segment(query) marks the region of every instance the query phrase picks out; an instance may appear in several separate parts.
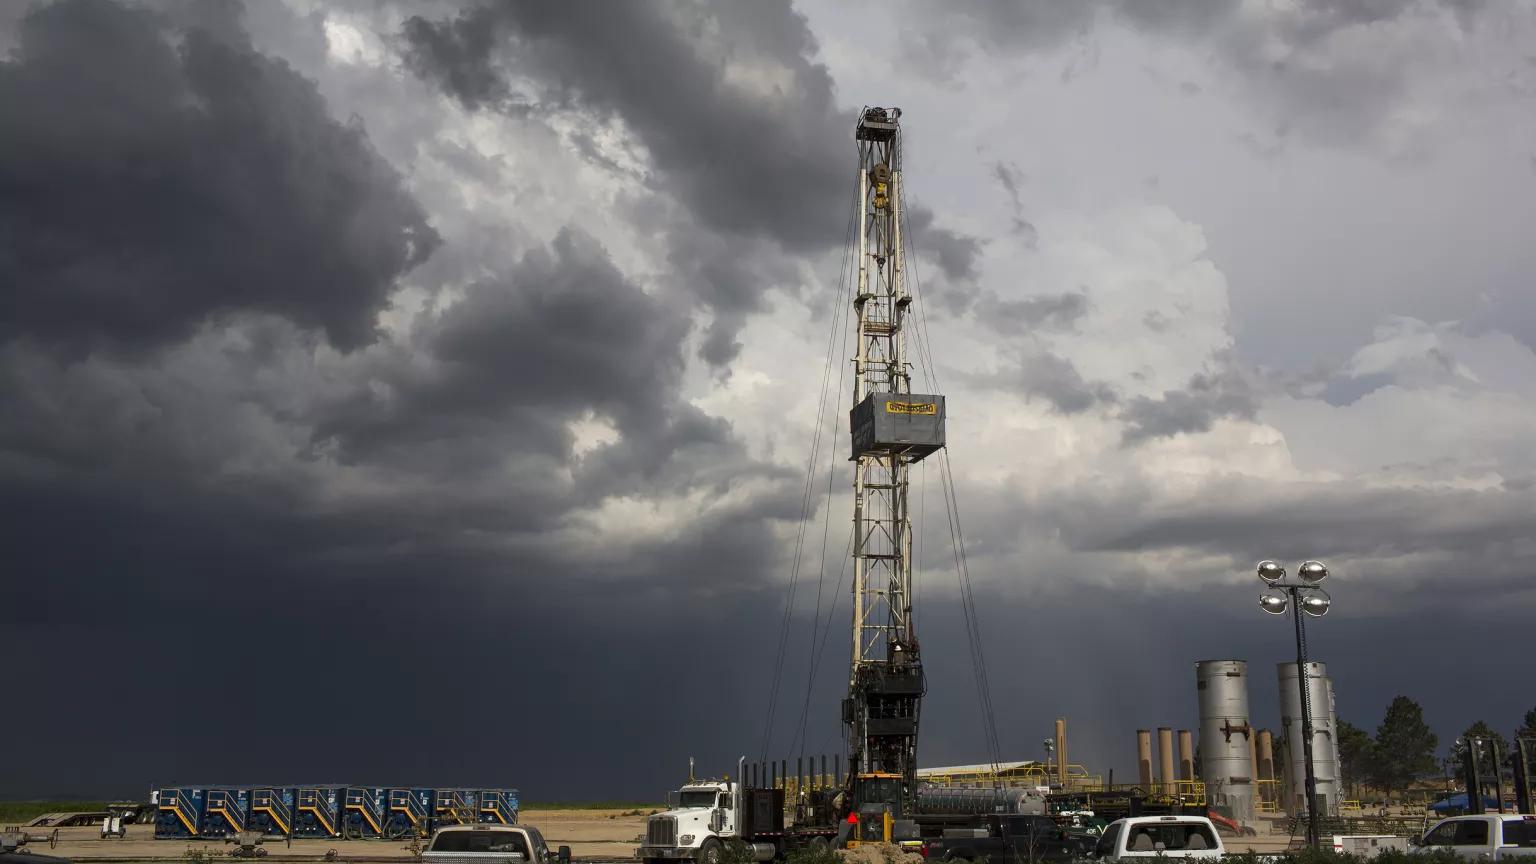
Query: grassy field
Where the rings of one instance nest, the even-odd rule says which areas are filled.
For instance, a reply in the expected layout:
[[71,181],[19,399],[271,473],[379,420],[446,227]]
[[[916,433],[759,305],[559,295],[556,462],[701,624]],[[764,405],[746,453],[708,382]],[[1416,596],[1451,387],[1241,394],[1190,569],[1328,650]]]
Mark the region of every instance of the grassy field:
[[106,802],[98,801],[0,801],[0,824],[13,825],[28,821],[37,816],[45,813],[60,812],[102,810],[106,808]]

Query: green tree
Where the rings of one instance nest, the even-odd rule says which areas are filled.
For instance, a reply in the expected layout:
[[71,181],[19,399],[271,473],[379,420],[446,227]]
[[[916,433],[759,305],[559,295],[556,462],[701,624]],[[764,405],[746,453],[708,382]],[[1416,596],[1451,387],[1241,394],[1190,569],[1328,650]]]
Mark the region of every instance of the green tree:
[[1374,754],[1374,743],[1369,733],[1341,719],[1337,727],[1338,747],[1344,784],[1351,799],[1357,798],[1356,787],[1359,782],[1368,776]]
[[1435,755],[1439,739],[1424,722],[1421,707],[1407,696],[1398,695],[1389,705],[1375,735],[1374,758],[1370,760],[1369,780],[1390,797],[1392,792],[1404,790],[1417,777],[1435,772],[1438,766]]
[[[1482,720],[1477,720],[1460,735],[1461,740],[1473,737],[1492,739],[1498,742],[1501,758],[1510,752],[1509,742],[1499,733]],[[1459,746],[1455,755],[1459,758],[1461,754]]]
[[1536,706],[1525,713],[1522,726],[1522,731],[1536,733]]

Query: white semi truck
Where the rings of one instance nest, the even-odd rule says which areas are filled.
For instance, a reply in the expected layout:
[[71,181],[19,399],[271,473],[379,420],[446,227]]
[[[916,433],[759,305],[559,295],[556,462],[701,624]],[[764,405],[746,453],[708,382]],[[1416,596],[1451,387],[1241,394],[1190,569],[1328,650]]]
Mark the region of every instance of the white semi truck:
[[[757,861],[769,861],[801,847],[830,847],[838,837],[840,827],[827,822],[786,827],[783,788],[743,788],[736,780],[691,780],[669,796],[669,810],[648,817],[644,839],[635,856],[647,864],[682,861],[718,864],[727,845],[740,843]],[[745,759],[738,762],[738,778],[744,776]],[[847,829],[857,835],[856,826]]]

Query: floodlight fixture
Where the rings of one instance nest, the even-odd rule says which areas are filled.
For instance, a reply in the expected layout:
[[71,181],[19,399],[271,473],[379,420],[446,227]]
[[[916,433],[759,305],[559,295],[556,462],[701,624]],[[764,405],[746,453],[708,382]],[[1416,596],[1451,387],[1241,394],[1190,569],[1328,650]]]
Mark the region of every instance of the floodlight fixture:
[[1300,602],[1301,611],[1313,617],[1321,617],[1327,614],[1331,606],[1331,597],[1324,591],[1320,589],[1313,589],[1301,595]]

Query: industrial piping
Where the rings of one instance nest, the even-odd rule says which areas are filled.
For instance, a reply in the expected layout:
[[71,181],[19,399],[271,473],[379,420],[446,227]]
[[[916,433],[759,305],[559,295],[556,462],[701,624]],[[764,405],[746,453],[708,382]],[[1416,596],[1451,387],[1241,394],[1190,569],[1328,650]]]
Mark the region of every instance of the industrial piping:
[[1064,791],[1067,786],[1067,767],[1068,763],[1065,718],[1058,718],[1055,722],[1055,741],[1057,782]]
[[1163,792],[1173,795],[1177,787],[1174,778],[1174,762],[1172,729],[1168,727],[1159,727],[1158,734],[1159,768],[1160,773],[1159,780]]
[[1178,730],[1179,763],[1179,780],[1184,781],[1194,781],[1194,768],[1192,736],[1190,730]]
[[1151,730],[1137,730],[1137,743],[1139,778],[1139,784],[1144,791],[1148,792],[1152,791],[1152,761]]

